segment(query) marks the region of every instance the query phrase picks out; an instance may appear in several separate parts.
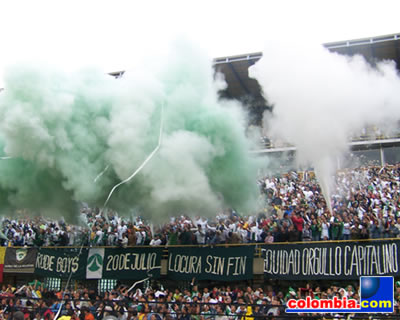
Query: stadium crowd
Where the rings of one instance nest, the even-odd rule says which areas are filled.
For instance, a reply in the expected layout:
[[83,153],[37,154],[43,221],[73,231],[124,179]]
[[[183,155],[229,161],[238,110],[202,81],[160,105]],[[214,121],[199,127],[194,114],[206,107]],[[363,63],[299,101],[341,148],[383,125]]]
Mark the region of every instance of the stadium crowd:
[[85,244],[95,246],[173,245],[241,243],[258,242],[284,242],[330,240],[350,240],[400,237],[400,205],[399,201],[400,179],[400,165],[387,165],[383,167],[373,166],[339,171],[336,176],[335,187],[331,195],[333,212],[328,210],[318,182],[312,173],[291,173],[279,176],[269,176],[257,181],[260,188],[260,210],[255,215],[245,215],[234,210],[227,210],[218,214],[213,218],[196,217],[191,218],[187,215],[176,216],[163,226],[154,226],[139,217],[132,219],[121,218],[115,212],[109,211],[105,215],[97,209],[82,208],[82,215],[86,221],[84,226],[69,225],[62,221],[50,221],[43,218],[3,219],[2,224],[3,235],[1,240],[3,245],[24,246],[61,246]]
[[[303,287],[290,287],[284,291],[269,285],[262,287],[253,287],[223,286],[208,288],[200,288],[194,283],[183,289],[164,289],[162,285],[155,288],[149,287],[136,288],[132,290],[124,285],[119,285],[112,290],[99,293],[91,289],[80,287],[75,290],[57,291],[48,290],[43,283],[36,280],[17,289],[10,285],[2,287],[0,291],[0,316],[4,319],[15,319],[14,313],[22,312],[22,318],[17,320],[52,320],[56,318],[62,320],[80,319],[85,320],[117,319],[124,320],[199,319],[225,320],[230,319],[258,319],[267,317],[276,318],[285,314],[285,308],[289,299],[304,299],[309,296],[316,299],[327,299],[335,297],[359,300],[359,288],[349,284],[342,287],[335,285],[329,286],[323,289],[318,285],[307,284]],[[400,302],[400,282],[396,282],[395,290],[395,312],[399,313],[398,307]],[[325,316],[342,317],[333,313]]]
[[[331,196],[333,212],[328,210],[318,182],[311,172],[298,173],[294,172],[279,176],[269,176],[257,181],[260,189],[259,210],[255,215],[246,215],[231,209],[222,212],[213,218],[181,216],[171,218],[169,222],[160,226],[154,226],[139,217],[127,220],[111,210],[105,214],[98,210],[84,206],[81,213],[86,222],[80,226],[67,224],[63,221],[52,221],[42,217],[6,219],[2,221],[2,244],[17,246],[62,246],[86,244],[92,246],[108,245],[113,246],[196,244],[212,244],[257,242],[261,243],[328,240],[349,240],[400,237],[400,210],[399,195],[400,165],[388,165],[383,167],[372,166],[338,172]],[[191,319],[253,319],[269,317],[274,318],[284,315],[287,301],[292,298],[299,299],[309,296],[316,299],[339,297],[359,299],[359,287],[355,282],[349,283],[339,280],[335,284],[315,282],[285,285],[280,282],[266,282],[260,287],[241,287],[234,284],[207,288],[193,283],[182,288],[171,286],[165,288],[159,283],[152,283],[154,290],[149,286],[134,287],[131,291],[128,286],[120,285],[111,290],[102,292],[83,286],[68,290],[49,290],[45,284],[36,280],[18,288],[3,285],[0,291],[0,319],[34,320],[73,319],[89,320],[112,319],[124,320]],[[395,312],[399,314],[400,298],[400,282],[395,283]]]

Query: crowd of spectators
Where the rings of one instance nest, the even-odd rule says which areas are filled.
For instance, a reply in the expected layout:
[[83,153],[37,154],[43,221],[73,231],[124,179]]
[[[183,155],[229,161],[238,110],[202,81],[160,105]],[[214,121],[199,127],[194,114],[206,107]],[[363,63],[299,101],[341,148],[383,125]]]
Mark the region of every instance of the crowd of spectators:
[[82,207],[82,217],[86,220],[83,226],[71,225],[61,221],[51,221],[41,218],[2,219],[3,245],[26,246],[61,246],[87,244],[93,246],[107,245],[112,246],[158,245],[221,244],[227,243],[315,241],[320,240],[350,240],[400,237],[400,206],[399,202],[400,178],[400,165],[388,165],[383,167],[375,166],[338,171],[331,196],[332,212],[329,211],[317,180],[311,172],[298,173],[294,172],[278,176],[268,176],[258,181],[260,192],[259,211],[253,214],[245,214],[231,209],[221,212],[212,218],[183,216],[172,217],[169,222],[161,226],[155,226],[138,217],[126,219],[112,211],[102,212],[98,209]]
[[[316,177],[310,172],[291,172],[285,175],[264,177],[258,181],[260,191],[259,212],[249,215],[231,209],[221,212],[212,218],[183,216],[172,217],[168,223],[158,226],[153,225],[138,216],[128,220],[111,211],[103,212],[86,206],[82,208],[82,217],[86,222],[80,226],[68,224],[63,221],[48,220],[42,217],[32,218],[19,217],[12,219],[2,218],[2,244],[20,246],[62,246],[86,244],[92,246],[108,245],[113,246],[243,243],[256,242],[262,243],[329,240],[350,240],[400,237],[400,210],[399,195],[400,165],[389,165],[382,167],[375,166],[339,171],[335,178],[335,186],[331,193],[332,213],[328,209]],[[79,287],[72,290],[50,290],[40,281],[34,281],[21,287],[3,286],[0,292],[0,318],[11,319],[21,310],[22,318],[16,320],[53,320],[58,313],[58,320],[85,320],[116,319],[120,320],[199,319],[256,319],[268,316],[278,318],[283,315],[287,301],[292,298],[297,299],[309,296],[316,299],[338,297],[359,299],[359,289],[356,283],[337,285],[310,283],[300,286],[294,284],[290,287],[280,284],[276,286],[267,282],[259,287],[220,286],[207,288],[193,283],[185,288],[177,288],[170,286],[166,289],[159,283],[130,290],[128,286],[120,285],[109,291],[102,292],[86,287]],[[395,312],[399,314],[400,298],[400,283],[395,284]]]
[[[268,285],[251,287],[226,286],[210,287],[200,287],[193,283],[186,288],[166,289],[161,285],[153,288],[151,286],[131,289],[124,285],[119,285],[111,290],[100,293],[84,287],[80,287],[74,290],[49,290],[40,282],[36,280],[17,289],[10,285],[1,287],[0,296],[0,318],[6,319],[11,318],[13,313],[22,312],[24,320],[52,320],[56,317],[61,320],[69,320],[73,319],[92,320],[111,319],[126,320],[197,319],[227,320],[252,319],[259,319],[267,317],[278,318],[285,314],[286,305],[289,299],[304,299],[309,296],[315,299],[329,299],[335,297],[359,300],[359,287],[353,284],[337,285],[328,285],[323,288],[319,285],[313,285],[309,283],[299,287],[289,287],[285,290]],[[398,307],[400,300],[400,283],[396,282],[394,290],[395,300],[395,313],[399,313]],[[326,316],[344,317],[344,315],[333,314],[317,314],[321,317]]]

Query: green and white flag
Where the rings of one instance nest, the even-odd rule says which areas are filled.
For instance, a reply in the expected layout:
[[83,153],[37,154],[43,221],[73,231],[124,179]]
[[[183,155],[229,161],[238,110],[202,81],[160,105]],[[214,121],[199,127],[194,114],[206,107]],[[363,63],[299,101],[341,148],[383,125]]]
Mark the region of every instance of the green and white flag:
[[89,251],[87,262],[86,273],[86,278],[89,279],[100,279],[102,278],[103,270],[104,252],[105,252],[104,248],[91,248]]

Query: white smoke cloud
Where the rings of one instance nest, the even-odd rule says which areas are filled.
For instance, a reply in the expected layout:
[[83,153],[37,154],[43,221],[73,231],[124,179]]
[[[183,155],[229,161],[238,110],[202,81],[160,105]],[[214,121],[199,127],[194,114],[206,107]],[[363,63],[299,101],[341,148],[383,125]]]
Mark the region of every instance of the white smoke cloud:
[[263,58],[249,70],[249,74],[258,80],[269,102],[274,105],[273,116],[266,119],[269,133],[274,139],[281,139],[297,146],[299,164],[311,164],[315,169],[325,193],[328,194],[337,159],[347,150],[347,143],[350,136],[355,133],[360,133],[363,128],[372,124],[385,128],[395,126],[400,116],[400,80],[394,62],[390,61],[379,62],[374,68],[358,55],[351,57],[332,53],[322,46],[302,43],[292,43],[272,42],[263,51]]

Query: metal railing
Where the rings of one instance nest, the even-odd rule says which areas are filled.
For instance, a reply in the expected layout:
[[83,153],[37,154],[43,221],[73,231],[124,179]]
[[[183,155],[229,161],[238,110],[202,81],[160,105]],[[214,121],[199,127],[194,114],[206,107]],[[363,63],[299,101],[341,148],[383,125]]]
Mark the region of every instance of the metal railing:
[[[349,144],[353,143],[362,142],[369,142],[391,140],[395,140],[400,139],[400,132],[398,132],[398,133],[390,135],[378,134],[367,134],[358,136],[354,136],[349,138]],[[261,138],[261,143],[260,141],[261,146],[267,149],[288,148],[295,148],[295,146],[289,143],[278,141],[276,141],[266,136]]]
[[[269,243],[261,242],[239,243],[229,244],[231,243],[217,244],[189,244],[185,245],[181,244],[173,245],[163,245],[155,246],[145,245],[127,246],[123,247],[119,246],[50,246],[34,247],[40,250],[40,248],[47,249],[79,249],[82,247],[83,249],[98,248],[163,248],[163,258],[168,257],[168,248],[208,248],[212,249],[215,247],[223,247],[254,246],[254,257],[257,258],[261,257],[261,247],[270,246],[290,244],[290,245],[303,244],[322,244],[345,243],[357,243],[387,241],[399,241],[400,238],[381,238],[377,239],[360,239],[338,240],[331,240],[309,241],[275,242]],[[23,248],[28,248],[30,247],[13,246],[9,247],[18,249]]]

